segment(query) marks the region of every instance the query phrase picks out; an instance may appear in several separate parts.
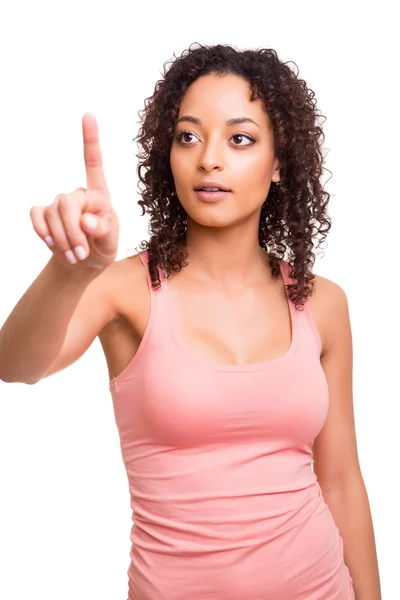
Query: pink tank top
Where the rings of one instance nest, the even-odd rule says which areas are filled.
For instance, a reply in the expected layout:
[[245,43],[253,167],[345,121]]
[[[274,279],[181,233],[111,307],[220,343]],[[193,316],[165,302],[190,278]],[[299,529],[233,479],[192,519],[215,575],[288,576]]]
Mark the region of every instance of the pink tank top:
[[[147,250],[138,255],[146,267],[151,300],[150,316],[138,351],[125,369],[109,383],[122,454],[128,477],[133,521],[130,538],[132,542],[128,572],[129,600],[335,600],[354,600],[353,582],[344,560],[343,542],[313,471],[312,443],[326,421],[329,398],[327,382],[320,361],[321,339],[307,302],[303,311],[298,311],[287,295],[292,323],[292,342],[286,353],[278,358],[257,364],[235,365],[218,364],[198,355],[185,346],[173,318],[168,296],[168,283],[159,267],[161,288],[153,291],[147,266]],[[282,260],[280,266],[284,284],[291,283],[288,263]]]

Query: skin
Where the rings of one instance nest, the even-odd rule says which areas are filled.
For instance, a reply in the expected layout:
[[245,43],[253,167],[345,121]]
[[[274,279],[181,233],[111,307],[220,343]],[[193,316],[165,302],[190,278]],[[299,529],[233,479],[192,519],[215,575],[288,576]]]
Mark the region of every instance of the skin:
[[[170,154],[170,163],[178,198],[188,215],[187,244],[190,260],[186,273],[207,283],[226,289],[231,286],[244,289],[249,283],[266,274],[268,262],[258,243],[258,231],[261,208],[268,194],[272,182],[280,182],[279,163],[274,154],[274,139],[272,125],[260,99],[250,102],[250,86],[247,81],[235,75],[222,76],[206,75],[196,80],[188,89],[181,103],[178,118],[190,115],[201,120],[201,125],[190,122],[177,122]],[[219,182],[232,190],[232,194],[214,204],[207,204],[198,199],[192,188],[195,184],[210,180]],[[249,117],[258,124],[248,122],[227,126],[225,121],[238,117]],[[185,131],[187,132],[179,142],[176,136]]]

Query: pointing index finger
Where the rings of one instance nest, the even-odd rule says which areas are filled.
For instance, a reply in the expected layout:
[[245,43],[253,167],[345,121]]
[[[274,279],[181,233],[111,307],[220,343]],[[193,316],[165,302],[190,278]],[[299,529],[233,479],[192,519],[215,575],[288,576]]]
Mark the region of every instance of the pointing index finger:
[[84,156],[87,178],[87,189],[98,190],[107,189],[107,185],[103,169],[102,156],[100,149],[98,127],[97,122],[94,116],[90,113],[85,113],[82,120],[82,127],[84,151]]

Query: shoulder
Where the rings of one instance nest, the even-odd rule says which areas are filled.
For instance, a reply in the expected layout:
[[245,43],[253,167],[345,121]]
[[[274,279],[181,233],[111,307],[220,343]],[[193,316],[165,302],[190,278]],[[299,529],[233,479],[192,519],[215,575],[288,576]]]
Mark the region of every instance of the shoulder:
[[314,289],[312,294],[308,299],[308,304],[313,317],[320,333],[322,344],[322,355],[325,355],[332,342],[332,338],[336,330],[342,326],[347,326],[349,321],[349,312],[347,295],[344,290],[338,283],[334,281],[314,273]]
[[137,310],[141,311],[144,305],[147,306],[149,299],[149,292],[147,278],[146,269],[138,254],[116,261],[109,266],[100,277],[102,278],[101,286],[104,292],[107,296],[114,315],[113,322],[126,319],[131,320]]
[[111,267],[116,278],[123,278],[127,277],[130,279],[143,279],[143,275],[146,280],[146,273],[144,265],[138,253],[134,255],[128,257],[114,262]]

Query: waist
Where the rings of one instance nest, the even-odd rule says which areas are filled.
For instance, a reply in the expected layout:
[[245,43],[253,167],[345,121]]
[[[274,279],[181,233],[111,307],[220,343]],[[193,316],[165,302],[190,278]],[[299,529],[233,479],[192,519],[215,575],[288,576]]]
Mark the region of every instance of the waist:
[[250,491],[246,494],[214,497],[186,498],[185,502],[174,502],[161,496],[156,500],[132,499],[134,525],[131,534],[131,542],[143,550],[175,555],[217,552],[229,549],[241,548],[246,545],[265,544],[308,519],[314,512],[326,510],[319,483],[315,481],[308,486],[295,491],[270,493]]

